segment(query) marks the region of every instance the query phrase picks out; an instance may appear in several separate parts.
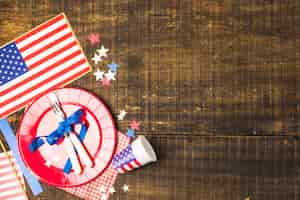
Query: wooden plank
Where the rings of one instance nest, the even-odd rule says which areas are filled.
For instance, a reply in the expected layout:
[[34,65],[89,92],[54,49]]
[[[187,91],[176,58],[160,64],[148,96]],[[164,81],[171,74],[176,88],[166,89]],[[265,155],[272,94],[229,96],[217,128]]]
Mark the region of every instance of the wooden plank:
[[[157,151],[159,156],[159,161],[134,172],[122,175],[118,179],[116,185],[118,192],[114,195],[112,199],[120,199],[124,200],[131,199],[147,200],[158,199],[183,200],[181,199],[202,200],[221,200],[246,199],[247,196],[253,199],[269,199],[280,200],[284,199],[295,200],[299,198],[299,146],[297,141],[292,137],[197,137],[172,136],[154,136],[149,139]],[[127,183],[130,188],[130,193],[124,193],[120,188]]]
[[215,135],[297,135],[297,113],[297,72],[296,63],[299,52],[299,7],[297,1],[254,2],[242,3],[238,1],[227,1],[223,2],[203,1],[172,1],[168,3],[161,1],[102,1],[83,3],[79,1],[51,2],[40,4],[30,1],[17,4],[2,3],[6,6],[1,7],[1,40],[3,44],[31,27],[64,10],[83,46],[88,58],[92,57],[93,53],[97,47],[91,47],[86,38],[90,32],[95,31],[100,33],[104,44],[111,49],[110,58],[97,67],[105,70],[108,62],[114,60],[121,65],[117,80],[110,89],[103,89],[94,79],[92,73],[72,84],[94,92],[108,103],[115,114],[124,107],[129,111],[129,117],[136,117],[143,122],[145,133],[157,134],[171,132],[175,134]]

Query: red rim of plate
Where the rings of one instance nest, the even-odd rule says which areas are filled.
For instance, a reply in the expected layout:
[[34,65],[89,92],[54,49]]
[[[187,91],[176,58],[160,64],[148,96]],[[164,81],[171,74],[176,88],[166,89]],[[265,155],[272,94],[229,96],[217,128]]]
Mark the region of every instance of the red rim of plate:
[[[114,132],[113,134],[114,138],[114,146],[109,160],[106,164],[102,171],[101,171],[94,177],[82,183],[78,184],[62,184],[50,183],[46,180],[39,176],[36,172],[32,171],[39,179],[50,185],[56,186],[59,187],[74,187],[83,185],[88,183],[92,181],[103,174],[109,166],[111,162],[117,146],[117,132],[113,117],[112,117],[111,113],[107,107],[101,99],[94,94],[87,91],[79,88],[69,87],[63,87],[65,88],[60,88],[52,89],[34,99],[32,103],[26,108],[22,117],[17,134],[18,145],[22,160],[24,161],[25,165],[31,169],[29,164],[27,162],[24,155],[23,155],[21,143],[20,139],[21,135],[20,132],[23,122],[24,119],[27,113],[33,105],[47,93],[63,89],[69,89],[78,90],[81,92],[87,93],[97,100],[103,107],[108,115],[109,118],[112,122],[112,128]],[[98,130],[101,132],[100,135],[102,135],[102,130]],[[97,120],[97,123],[102,123]],[[99,149],[98,151],[96,154],[99,154]],[[77,103],[73,102],[71,102],[75,104]],[[102,143],[104,141],[99,141]],[[91,112],[89,108],[89,112]],[[100,147],[101,144],[98,146]]]

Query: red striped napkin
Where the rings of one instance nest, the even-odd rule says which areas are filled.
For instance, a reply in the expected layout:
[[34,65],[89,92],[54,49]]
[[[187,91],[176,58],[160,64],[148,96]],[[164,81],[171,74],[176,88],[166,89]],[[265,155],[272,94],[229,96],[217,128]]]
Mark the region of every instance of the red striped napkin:
[[20,169],[10,151],[6,153],[0,153],[0,200],[27,200],[27,198],[26,193],[25,193],[23,188],[25,183]]

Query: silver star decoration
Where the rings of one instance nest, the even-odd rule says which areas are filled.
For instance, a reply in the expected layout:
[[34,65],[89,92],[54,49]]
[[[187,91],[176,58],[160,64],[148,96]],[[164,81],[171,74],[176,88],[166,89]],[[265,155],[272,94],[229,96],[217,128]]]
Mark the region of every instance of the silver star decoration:
[[124,184],[122,188],[122,189],[124,192],[128,192],[129,190],[129,186],[126,184]]
[[99,56],[99,55],[95,53],[93,58],[92,59],[96,65],[97,64],[100,62],[102,62],[101,56]]
[[105,73],[102,71],[98,69],[97,69],[95,73],[94,71],[94,75],[96,79],[96,81],[104,79],[103,78]]
[[110,187],[109,189],[109,193],[112,194],[114,194],[116,191],[114,187]]
[[121,110],[119,115],[118,116],[118,120],[123,120],[125,117],[127,113],[124,109],[122,110]]
[[108,80],[116,80],[115,77],[116,73],[113,72],[109,70],[105,75],[105,76],[107,79]]
[[102,58],[103,57],[107,57],[107,51],[108,53],[109,49],[107,49],[102,45],[100,49],[97,49],[97,51],[98,55]]

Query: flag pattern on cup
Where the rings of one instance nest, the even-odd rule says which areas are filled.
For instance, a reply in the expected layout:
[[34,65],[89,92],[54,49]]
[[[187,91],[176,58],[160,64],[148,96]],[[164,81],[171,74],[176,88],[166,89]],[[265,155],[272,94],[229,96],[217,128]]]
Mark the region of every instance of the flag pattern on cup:
[[0,118],[4,118],[29,104],[34,98],[54,88],[58,88],[64,86],[89,72],[91,68],[79,44],[65,15],[60,14],[19,37],[0,48]]
[[131,171],[135,168],[137,168],[141,166],[140,162],[138,161],[133,153],[133,151],[131,145],[128,146],[128,147],[114,157],[112,163],[115,169],[120,173],[124,173],[127,171]]
[[0,153],[0,199],[3,200],[27,200],[27,197],[24,191],[25,184],[24,181],[22,174],[14,158],[13,157],[11,152],[6,152],[8,153]]

